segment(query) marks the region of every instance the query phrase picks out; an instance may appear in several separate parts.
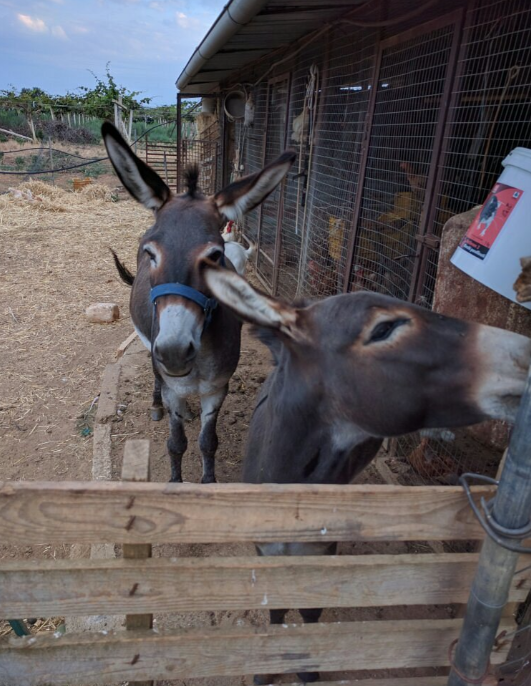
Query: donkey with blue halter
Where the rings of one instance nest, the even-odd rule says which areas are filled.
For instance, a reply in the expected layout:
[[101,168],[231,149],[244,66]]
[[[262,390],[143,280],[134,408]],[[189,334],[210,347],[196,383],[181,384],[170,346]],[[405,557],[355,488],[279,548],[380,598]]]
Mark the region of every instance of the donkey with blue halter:
[[232,311],[203,292],[195,268],[197,257],[207,248],[216,248],[218,261],[232,269],[230,262],[224,258],[224,243],[220,232],[227,220],[236,219],[262,202],[286,176],[296,156],[288,152],[256,174],[243,178],[208,198],[198,190],[198,169],[188,169],[185,176],[187,191],[175,197],[160,177],[133,153],[113,125],[105,123],[101,130],[109,157],[123,185],[135,199],[154,212],[155,222],[141,239],[137,257],[137,272],[134,277],[114,255],[121,278],[132,287],[130,306],[132,321],[140,339],[151,352],[155,379],[154,401],[155,419],[161,418],[161,399],[169,412],[170,434],[167,446],[171,462],[171,481],[182,481],[181,462],[188,445],[183,425],[188,412],[186,398],[199,394],[201,405],[201,428],[199,443],[203,464],[202,483],[215,482],[215,455],[218,444],[216,429],[217,417],[228,390],[228,383],[239,361],[241,321]]
[[[211,294],[242,318],[258,327],[258,335],[273,353],[275,367],[260,390],[250,426],[244,461],[243,482],[258,483],[347,484],[373,460],[385,436],[395,436],[423,429],[466,426],[492,417],[514,422],[531,357],[531,340],[515,333],[445,317],[414,305],[372,292],[343,294],[293,307],[258,292],[240,276],[221,267],[216,248],[208,248],[198,261],[198,270]],[[259,555],[309,555],[336,554],[335,543],[256,543]],[[317,622],[322,609],[300,609],[304,622]],[[271,610],[271,623],[282,623],[287,610]],[[271,684],[273,675],[260,675],[254,679],[257,684]],[[314,671],[298,675],[304,681],[314,681],[319,677]]]

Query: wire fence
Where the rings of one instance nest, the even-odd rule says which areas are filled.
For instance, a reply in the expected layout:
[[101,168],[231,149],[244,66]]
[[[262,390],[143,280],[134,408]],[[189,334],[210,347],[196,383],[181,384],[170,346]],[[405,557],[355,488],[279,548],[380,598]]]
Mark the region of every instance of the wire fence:
[[[252,127],[238,121],[229,134],[228,160],[233,179],[258,170],[288,146],[298,151],[298,160],[286,183],[260,207],[245,217],[243,233],[257,244],[258,275],[270,291],[286,299],[327,296],[344,291],[365,290],[376,291],[432,307],[442,229],[448,218],[482,203],[501,170],[501,161],[515,146],[528,146],[531,138],[531,6],[524,0],[477,0],[463,12],[461,3],[451,0],[424,16],[393,26],[391,15],[384,30],[339,23],[277,66],[264,62],[239,78],[254,100],[255,114]],[[466,429],[438,435],[414,435],[392,442],[387,464],[398,484],[453,484],[465,470],[495,476],[503,451],[481,443]]]

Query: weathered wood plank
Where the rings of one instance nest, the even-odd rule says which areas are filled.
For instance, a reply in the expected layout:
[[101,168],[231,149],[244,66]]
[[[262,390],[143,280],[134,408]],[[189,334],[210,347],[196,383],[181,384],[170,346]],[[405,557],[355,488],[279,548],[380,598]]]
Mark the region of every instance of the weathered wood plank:
[[[448,646],[458,635],[461,622],[457,620],[421,620],[417,621],[385,621],[306,625],[273,626],[266,629],[249,627],[245,629],[216,627],[198,632],[156,632],[151,631],[111,633],[107,636],[90,634],[65,635],[60,638],[44,635],[23,639],[0,640],[0,664],[4,681],[22,686],[42,684],[94,684],[145,679],[186,679],[196,677],[229,676],[256,673],[290,673],[304,671],[328,671],[448,666]],[[504,660],[508,646],[492,655],[492,662],[498,664]],[[513,623],[501,627],[512,629]]]
[[[158,558],[143,561],[113,560],[69,560],[26,562],[4,562],[0,564],[0,617],[25,616],[82,615],[229,610],[331,607],[376,607],[380,606],[466,603],[477,563],[478,554],[406,555],[341,556],[335,557]],[[510,592],[509,601],[524,601],[531,586],[531,572],[514,578]]]
[[[122,469],[122,480],[128,482],[150,482],[150,458],[149,453],[150,447],[149,440],[128,440],[125,445]],[[153,609],[148,607],[143,614],[139,614],[127,603],[123,610],[126,615],[126,626],[127,630],[151,629],[153,625]],[[123,560],[146,560],[152,557],[152,546],[148,543],[142,544],[123,544]],[[134,597],[139,586],[133,582],[128,593],[128,597]],[[138,686],[151,686],[152,682],[143,682]],[[109,610],[102,610],[103,613]]]
[[[111,542],[134,543],[188,542],[192,543],[250,541],[314,541],[453,540],[482,539],[484,534],[476,520],[460,487],[415,487],[368,485],[331,486],[220,484],[200,485],[186,484],[63,482],[0,482],[0,537],[4,543],[78,543]],[[475,498],[493,496],[491,487],[474,487]]]

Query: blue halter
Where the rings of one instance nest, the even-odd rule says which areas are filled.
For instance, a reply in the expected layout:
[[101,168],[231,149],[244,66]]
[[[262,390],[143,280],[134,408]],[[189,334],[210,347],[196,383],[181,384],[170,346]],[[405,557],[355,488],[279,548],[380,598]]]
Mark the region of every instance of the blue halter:
[[212,319],[212,314],[218,304],[216,298],[209,298],[199,291],[189,286],[178,283],[165,283],[151,288],[150,294],[151,302],[156,305],[157,298],[167,295],[175,295],[183,297],[194,302],[202,308],[205,317],[204,328],[206,328]]

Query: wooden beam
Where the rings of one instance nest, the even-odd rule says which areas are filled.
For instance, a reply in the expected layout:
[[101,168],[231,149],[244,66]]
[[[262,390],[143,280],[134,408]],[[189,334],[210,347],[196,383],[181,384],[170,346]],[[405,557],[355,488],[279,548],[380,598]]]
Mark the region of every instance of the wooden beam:
[[[143,679],[181,679],[249,674],[290,673],[305,671],[369,670],[448,666],[448,647],[457,637],[461,622],[457,620],[409,620],[278,626],[263,628],[214,627],[195,632],[182,631],[163,632],[145,631],[102,634],[66,634],[59,638],[43,634],[14,640],[0,639],[0,661],[4,682],[27,686],[47,684],[100,684]],[[492,654],[493,665],[504,661],[509,645]],[[513,630],[514,623],[503,623],[499,629]]]
[[[198,543],[248,541],[299,541],[476,540],[484,537],[461,488],[448,486],[416,487],[369,485],[358,486],[211,484],[207,486],[190,484],[96,482],[0,482],[0,538],[5,544],[74,543]],[[472,489],[476,501],[482,496],[488,499],[494,494],[492,488],[479,486]]]
[[[149,440],[128,440],[125,445],[122,469],[122,482],[150,482],[150,447]],[[129,601],[124,607],[124,613],[126,613],[126,627],[127,631],[153,629],[153,609],[149,606],[144,613],[135,613],[135,609]],[[152,546],[148,543],[141,544],[123,544],[123,560],[145,561],[152,557]],[[134,597],[138,590],[138,584],[134,581],[129,588],[127,595],[129,600]],[[131,681],[135,686],[153,686],[153,680]],[[102,588],[106,588],[106,582],[102,579]],[[101,612],[109,612],[108,609]]]
[[35,140],[34,139],[18,133],[8,130],[1,128],[0,129],[0,133],[2,133],[6,134],[26,140],[31,141]]
[[[0,617],[117,614],[156,612],[195,612],[199,611],[330,607],[377,607],[382,606],[466,603],[478,560],[478,554],[384,555],[317,557],[160,558],[143,560],[70,560],[8,561],[0,563]],[[531,572],[514,578],[509,599],[517,603],[525,600],[531,585]]]

